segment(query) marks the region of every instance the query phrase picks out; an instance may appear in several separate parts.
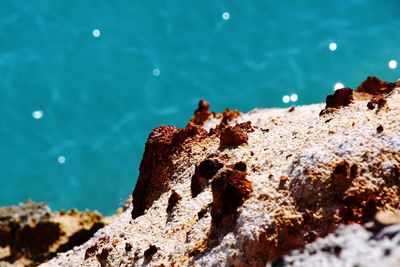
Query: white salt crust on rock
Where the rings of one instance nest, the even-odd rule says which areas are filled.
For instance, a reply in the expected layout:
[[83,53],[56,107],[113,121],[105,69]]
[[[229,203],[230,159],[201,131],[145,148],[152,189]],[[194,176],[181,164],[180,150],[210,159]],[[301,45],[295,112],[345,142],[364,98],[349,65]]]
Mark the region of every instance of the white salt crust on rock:
[[[293,111],[286,109],[256,109],[229,121],[229,125],[250,121],[255,131],[247,133],[248,142],[238,146],[221,148],[219,136],[213,135],[197,140],[188,138],[181,149],[173,155],[174,174],[167,179],[168,186],[143,214],[135,219],[131,217],[132,205],[108,226],[100,230],[86,243],[54,258],[42,266],[263,266],[277,260],[293,249],[300,249],[309,242],[307,249],[316,245],[316,250],[326,242],[345,243],[340,258],[332,254],[323,259],[321,255],[307,256],[294,252],[281,260],[282,266],[320,266],[320,262],[334,261],[333,266],[343,266],[344,258],[363,257],[350,251],[353,245],[364,244],[367,252],[375,246],[361,225],[341,226],[335,235],[329,235],[324,239],[317,239],[335,231],[340,224],[349,224],[371,219],[370,211],[398,209],[400,154],[400,95],[397,87],[387,98],[387,105],[380,109],[369,110],[366,105],[371,98],[363,100],[356,97],[353,103],[321,116],[318,115],[325,105],[319,104],[295,107]],[[227,230],[220,227],[210,236],[213,220],[211,214],[213,195],[209,184],[195,198],[191,195],[191,182],[197,165],[211,156],[219,160],[224,166],[211,180],[219,176],[240,160],[246,164],[246,178],[252,184],[252,194],[238,209],[233,225]],[[166,212],[172,189],[182,197],[170,214]],[[398,266],[399,261],[394,252],[389,255],[379,255],[375,258],[385,257],[385,266]],[[220,118],[210,117],[203,126],[207,131],[220,123]],[[374,261],[358,261],[364,266],[376,266]],[[309,265],[293,263],[309,257]],[[198,214],[202,209],[204,217],[200,218]],[[383,132],[376,131],[379,126],[383,127]]]

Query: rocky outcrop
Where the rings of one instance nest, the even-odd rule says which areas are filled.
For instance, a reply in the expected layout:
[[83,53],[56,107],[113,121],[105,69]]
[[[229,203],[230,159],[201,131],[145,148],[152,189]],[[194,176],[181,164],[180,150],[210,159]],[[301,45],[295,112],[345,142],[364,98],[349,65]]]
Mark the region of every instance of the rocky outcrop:
[[132,195],[132,200],[135,204],[132,213],[132,218],[136,218],[143,214],[144,211],[164,192],[170,189],[169,183],[173,176],[175,170],[172,157],[175,153],[179,153],[183,149],[188,149],[183,146],[184,142],[189,139],[194,141],[207,135],[205,130],[193,124],[189,124],[186,128],[181,129],[171,126],[162,126],[154,129],[147,140],[144,155],[140,167],[140,173],[138,181]]
[[[257,109],[245,114],[228,110],[221,114],[210,112],[208,103],[201,101],[188,127],[181,129],[170,126],[160,126],[149,135],[140,169],[139,179],[133,193],[131,206],[107,227],[100,230],[89,241],[75,249],[58,255],[44,266],[218,266],[222,265],[237,266],[305,266],[292,264],[293,255],[298,255],[299,260],[307,256],[300,251],[321,251],[330,257],[342,258],[355,256],[346,252],[351,245],[325,247],[333,235],[355,238],[351,234],[365,236],[354,239],[373,249],[375,243],[368,241],[370,236],[400,228],[393,216],[375,214],[382,212],[394,213],[399,208],[400,198],[400,90],[395,83],[387,83],[371,77],[356,90],[344,88],[327,97],[326,103],[286,109]],[[399,266],[395,253],[378,254],[376,259],[385,257],[386,266]],[[397,251],[398,244],[393,241],[391,251]],[[386,226],[383,222],[391,220],[396,224]],[[364,226],[374,220],[374,226]],[[367,267],[369,261],[362,261]]]
[[368,95],[384,95],[390,93],[396,87],[396,83],[391,82],[391,83],[381,80],[376,77],[370,76],[362,83],[360,84],[356,90],[359,93],[364,93]]
[[80,212],[73,210],[66,212],[58,212],[52,213],[47,205],[43,203],[26,202],[17,206],[6,207],[0,208],[0,266],[34,266],[51,258],[57,253],[66,251],[87,241],[99,229],[105,226],[105,221],[99,213],[95,212]]

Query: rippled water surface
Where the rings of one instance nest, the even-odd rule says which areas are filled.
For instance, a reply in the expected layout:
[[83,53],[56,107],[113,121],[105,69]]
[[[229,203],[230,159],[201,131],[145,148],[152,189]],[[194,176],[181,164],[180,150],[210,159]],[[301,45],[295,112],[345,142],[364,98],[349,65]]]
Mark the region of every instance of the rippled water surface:
[[131,191],[137,178],[138,169],[146,138],[151,129],[161,124],[185,125],[200,98],[210,100],[213,111],[221,111],[226,107],[247,111],[256,107],[284,106],[321,102],[337,83],[354,88],[369,74],[393,81],[399,77],[400,49],[400,2],[396,0],[374,1],[349,0],[343,1],[187,1],[63,1],[41,0],[33,2],[2,0],[0,7],[0,205],[11,205],[30,198],[36,201],[47,201],[53,209],[74,207],[96,209],[107,214],[112,213]]

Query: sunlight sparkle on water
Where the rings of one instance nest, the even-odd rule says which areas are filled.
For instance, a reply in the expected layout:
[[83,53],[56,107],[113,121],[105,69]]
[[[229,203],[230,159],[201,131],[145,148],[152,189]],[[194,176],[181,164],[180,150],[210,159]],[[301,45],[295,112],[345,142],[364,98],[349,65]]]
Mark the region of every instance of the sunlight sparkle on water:
[[329,49],[332,51],[335,51],[337,48],[337,44],[335,42],[331,42],[329,45]]
[[392,69],[393,69],[397,68],[397,61],[395,60],[390,60],[388,63],[389,68]]
[[62,155],[58,157],[58,163],[63,164],[64,164],[66,160],[64,156]]
[[290,99],[292,102],[296,102],[298,99],[298,95],[296,94],[291,94]]
[[158,68],[154,68],[156,69],[153,69],[153,75],[155,76],[159,76],[160,74],[160,70]]
[[290,96],[286,95],[282,97],[282,100],[284,103],[288,103],[290,100]]
[[94,29],[92,33],[95,38],[98,38],[100,35],[100,30],[98,29]]
[[339,82],[334,85],[334,89],[335,91],[339,89],[344,88],[344,84]]
[[32,116],[33,118],[38,120],[42,118],[43,116],[43,111],[41,110],[37,110],[32,112]]
[[229,20],[230,16],[230,13],[226,12],[225,11],[222,15],[222,18],[225,20]]

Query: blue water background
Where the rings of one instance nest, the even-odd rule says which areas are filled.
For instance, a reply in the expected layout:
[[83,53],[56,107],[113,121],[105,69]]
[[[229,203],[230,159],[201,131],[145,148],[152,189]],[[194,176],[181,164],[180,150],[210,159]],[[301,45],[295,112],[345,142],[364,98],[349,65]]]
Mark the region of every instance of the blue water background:
[[[183,0],[155,1],[79,1],[51,0],[23,1],[1,0],[0,8],[0,205],[10,205],[29,199],[48,202],[53,210],[71,207],[97,209],[106,214],[111,214],[131,192],[137,178],[139,165],[148,133],[155,127],[162,124],[185,126],[200,98],[209,100],[214,111],[222,111],[226,107],[247,111],[256,107],[286,107],[293,104],[307,104],[324,101],[326,95],[332,92],[334,83],[340,82],[354,88],[368,75],[376,75],[391,82],[399,78],[399,67],[390,70],[387,63],[391,60],[400,61],[400,0],[372,1],[359,0],[333,1],[246,1],[242,0],[218,1]],[[283,104],[282,96],[298,94],[298,102]],[[41,119],[33,118],[32,111],[44,111]],[[337,43],[337,51],[330,51],[327,46],[332,42]],[[229,20],[222,19],[224,11],[230,14]],[[92,35],[95,29],[101,30],[98,38]],[[58,162],[59,157],[66,158],[63,164]],[[154,69],[159,69],[159,76],[153,74]]]

